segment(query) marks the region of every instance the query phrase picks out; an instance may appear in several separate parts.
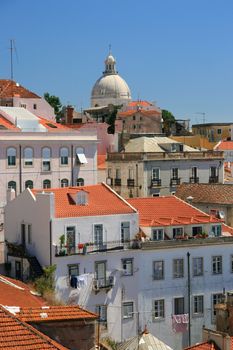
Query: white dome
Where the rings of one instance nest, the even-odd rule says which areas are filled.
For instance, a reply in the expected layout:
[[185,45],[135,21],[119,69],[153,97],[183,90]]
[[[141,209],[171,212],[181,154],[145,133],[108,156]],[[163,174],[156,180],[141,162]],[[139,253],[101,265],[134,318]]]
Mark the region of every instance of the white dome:
[[115,64],[116,62],[114,57],[110,53],[105,61],[105,70],[102,76],[96,82],[92,90],[91,97],[91,107],[100,106],[106,106],[110,104],[116,105],[127,104],[131,101],[131,93],[129,88],[125,80],[120,77],[117,72],[115,68]]

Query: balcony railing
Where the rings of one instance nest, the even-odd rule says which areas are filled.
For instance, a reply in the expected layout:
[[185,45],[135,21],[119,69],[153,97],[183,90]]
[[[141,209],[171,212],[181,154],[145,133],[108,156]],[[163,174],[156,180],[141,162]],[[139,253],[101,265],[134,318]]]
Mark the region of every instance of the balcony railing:
[[175,186],[180,185],[180,178],[173,178],[170,180],[170,184],[171,186]]
[[199,183],[199,177],[190,177],[190,183]]
[[161,186],[161,179],[152,179],[151,182],[151,187],[156,187]]
[[106,290],[110,290],[114,285],[114,277],[112,276],[108,276],[110,277],[100,278],[95,278],[93,281],[93,289],[95,292],[99,292],[99,291],[104,289]]
[[117,178],[115,178],[114,183],[115,186],[121,186],[121,179]]
[[218,176],[210,176],[209,179],[209,183],[218,183],[219,179]]
[[130,187],[134,187],[135,183],[134,184],[134,179],[127,179],[127,186]]

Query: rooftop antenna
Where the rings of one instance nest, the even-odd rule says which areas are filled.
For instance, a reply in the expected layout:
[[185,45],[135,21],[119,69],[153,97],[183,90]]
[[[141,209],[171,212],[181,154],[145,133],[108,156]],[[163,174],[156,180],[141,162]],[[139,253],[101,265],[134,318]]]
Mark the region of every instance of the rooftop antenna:
[[111,55],[111,44],[109,44],[109,55]]
[[13,51],[15,51],[16,57],[18,62],[18,57],[16,48],[14,39],[10,39],[10,49],[9,47],[10,53],[10,74],[12,86],[12,98],[13,96],[13,81],[14,77],[13,60]]
[[206,113],[204,112],[197,112],[194,114],[197,114],[202,115],[203,123],[204,125],[206,121]]

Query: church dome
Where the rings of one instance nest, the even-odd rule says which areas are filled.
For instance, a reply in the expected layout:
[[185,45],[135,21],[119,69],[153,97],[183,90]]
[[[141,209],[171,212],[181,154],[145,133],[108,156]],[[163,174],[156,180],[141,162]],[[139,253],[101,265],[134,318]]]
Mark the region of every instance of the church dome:
[[115,68],[116,61],[114,57],[110,53],[105,61],[105,70],[102,76],[96,82],[92,90],[91,97],[91,107],[100,106],[105,106],[111,104],[116,105],[127,104],[131,99],[131,93],[129,88],[125,80],[121,78]]

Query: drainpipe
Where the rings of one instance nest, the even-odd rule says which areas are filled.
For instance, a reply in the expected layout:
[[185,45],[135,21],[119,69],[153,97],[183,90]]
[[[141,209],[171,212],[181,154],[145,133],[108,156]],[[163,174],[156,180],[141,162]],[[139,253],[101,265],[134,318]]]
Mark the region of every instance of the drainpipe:
[[21,145],[19,145],[19,192],[22,193],[22,152]]
[[52,266],[52,253],[53,255],[52,246],[52,220],[50,220],[49,225],[49,235],[50,243],[49,241],[50,247],[50,266]]
[[190,348],[191,344],[191,299],[190,301],[191,296],[191,292],[190,272],[190,254],[191,253],[187,252],[187,259],[188,277],[188,309],[188,314],[189,318],[188,323],[188,345]]
[[72,144],[71,146],[71,185],[74,186],[74,176],[73,172],[74,168],[73,170],[74,167],[73,160],[74,162],[73,157],[74,159],[73,154],[73,148],[74,148]]
[[138,183],[138,164],[136,164],[136,196],[138,197],[139,196]]

